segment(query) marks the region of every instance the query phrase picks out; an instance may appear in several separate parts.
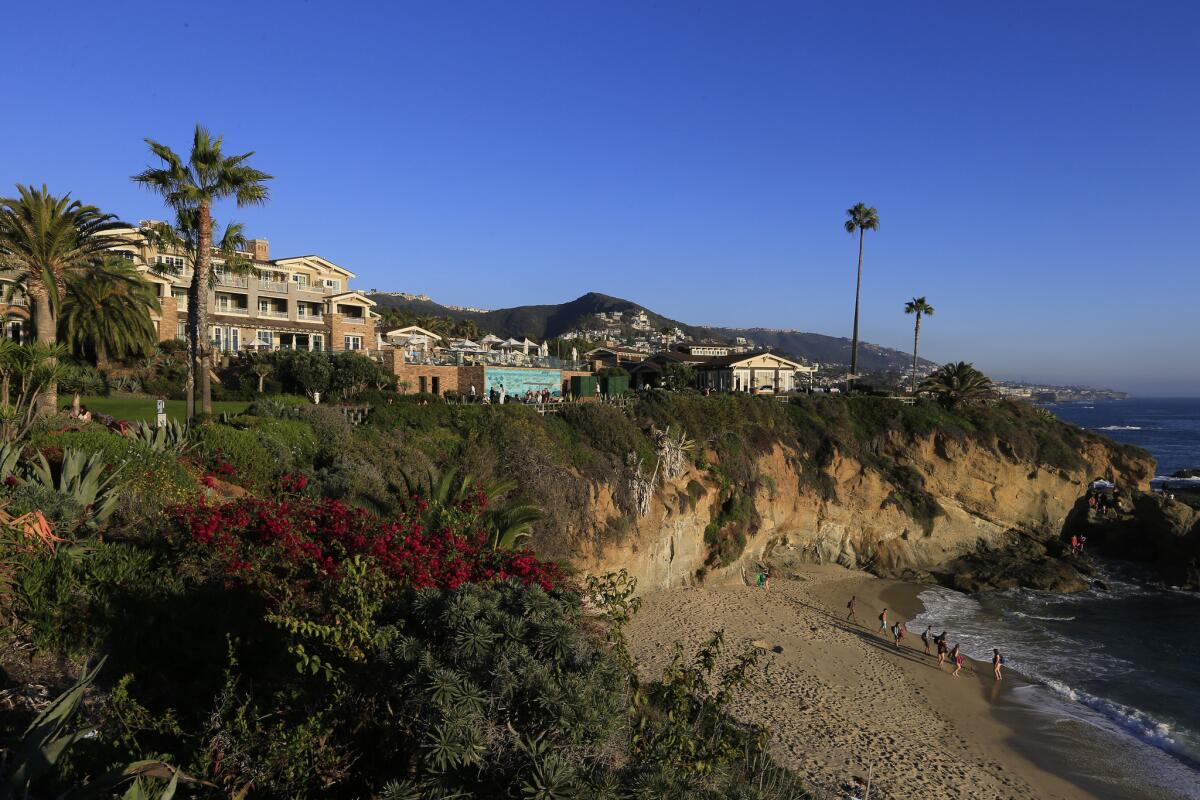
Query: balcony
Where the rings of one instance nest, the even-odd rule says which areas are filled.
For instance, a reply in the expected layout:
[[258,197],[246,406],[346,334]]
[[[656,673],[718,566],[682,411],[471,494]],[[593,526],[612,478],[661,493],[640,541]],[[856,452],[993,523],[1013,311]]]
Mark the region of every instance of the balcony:
[[346,323],[353,324],[365,324],[365,317],[353,316],[342,315],[342,321]]
[[249,312],[248,308],[244,306],[236,306],[230,305],[222,306],[218,305],[215,309],[214,313],[224,315],[248,316]]
[[215,272],[214,274],[217,285],[222,286],[238,288],[248,288],[249,284],[249,280],[248,276],[240,275],[235,275],[219,272]]
[[258,288],[261,290],[282,293],[286,293],[288,290],[288,285],[286,281],[273,281],[260,279],[258,282]]
[[324,321],[324,315],[320,312],[311,312],[299,311],[297,315],[297,320],[304,322],[314,322],[319,323]]
[[260,308],[258,311],[258,317],[288,319],[288,314],[287,310],[283,310],[272,308]]

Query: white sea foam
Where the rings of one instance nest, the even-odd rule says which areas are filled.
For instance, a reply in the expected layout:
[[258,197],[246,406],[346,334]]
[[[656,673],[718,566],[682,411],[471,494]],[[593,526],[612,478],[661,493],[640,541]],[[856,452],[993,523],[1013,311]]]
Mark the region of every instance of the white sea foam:
[[1118,425],[1108,425],[1097,428],[1099,430],[1116,431],[1120,430],[1125,431],[1125,430],[1132,431],[1144,429],[1140,426]]
[[[966,655],[986,662],[990,660],[992,647],[1000,646],[1010,667],[1035,684],[1034,692],[1049,690],[1060,702],[1054,704],[1063,715],[1119,735],[1128,735],[1194,765],[1200,762],[1200,743],[1191,731],[1175,731],[1171,725],[1145,712],[1071,686],[1061,675],[1068,675],[1082,663],[1087,663],[1090,674],[1111,679],[1137,673],[1137,665],[1104,651],[1103,646],[1040,627],[1037,622],[1073,622],[1075,617],[1004,610],[1004,617],[1016,618],[1009,623],[993,617],[971,596],[940,587],[924,591],[918,596],[925,609],[910,625],[913,629],[932,623],[937,631],[950,629],[950,642],[960,642]],[[1117,588],[1116,592],[1088,592],[1070,596],[1056,596],[1024,589],[1004,592],[1012,601],[1037,604],[1092,601],[1147,591],[1144,587],[1105,576]],[[1038,708],[1050,699],[1043,694],[1041,701],[1030,698],[1031,704]]]
[[1017,611],[1013,614],[1019,617],[1047,621],[1072,621],[1076,618],[1073,616],[1042,616],[1024,613],[1026,612]]

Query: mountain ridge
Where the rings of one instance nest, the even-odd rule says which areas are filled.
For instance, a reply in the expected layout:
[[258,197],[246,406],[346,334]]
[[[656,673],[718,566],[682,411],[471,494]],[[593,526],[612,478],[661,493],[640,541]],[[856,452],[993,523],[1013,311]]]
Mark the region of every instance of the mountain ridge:
[[[686,323],[659,314],[639,303],[598,292],[588,292],[565,303],[525,305],[482,311],[457,308],[399,293],[374,292],[367,295],[383,308],[392,308],[418,314],[473,321],[480,328],[504,337],[529,337],[536,340],[552,339],[577,328],[600,312],[645,311],[654,328],[678,327],[690,337],[697,339],[733,340],[737,337],[751,338],[757,345],[824,364],[849,365],[851,339],[812,332],[752,327],[705,326]],[[859,361],[864,372],[906,369],[911,366],[911,353],[866,342],[860,342]],[[930,365],[929,360],[921,359],[921,364]]]

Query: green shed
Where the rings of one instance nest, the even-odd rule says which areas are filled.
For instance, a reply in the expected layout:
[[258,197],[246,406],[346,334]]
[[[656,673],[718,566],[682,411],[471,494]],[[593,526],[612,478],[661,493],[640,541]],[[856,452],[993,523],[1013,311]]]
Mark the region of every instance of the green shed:
[[608,375],[601,377],[601,390],[603,394],[610,396],[615,396],[620,395],[628,390],[630,379],[628,375]]
[[597,377],[589,375],[581,376],[577,375],[570,378],[570,386],[571,394],[575,397],[594,397],[597,393]]

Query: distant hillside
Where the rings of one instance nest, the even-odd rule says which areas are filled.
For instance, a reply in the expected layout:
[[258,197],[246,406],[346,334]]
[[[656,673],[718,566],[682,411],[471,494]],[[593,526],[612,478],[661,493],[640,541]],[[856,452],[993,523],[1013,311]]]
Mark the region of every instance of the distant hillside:
[[[737,336],[751,337],[758,345],[820,363],[850,364],[850,339],[806,332],[770,330],[759,328],[723,328],[693,325],[667,318],[631,301],[593,292],[566,303],[550,305],[532,305],[478,312],[453,309],[431,301],[406,298],[386,293],[370,294],[381,307],[407,310],[418,315],[447,317],[458,320],[472,320],[482,329],[503,337],[529,337],[537,341],[556,337],[579,326],[598,312],[645,310],[655,327],[678,326],[693,338],[731,341]],[[904,370],[911,362],[911,354],[864,342],[860,346],[860,371]]]

